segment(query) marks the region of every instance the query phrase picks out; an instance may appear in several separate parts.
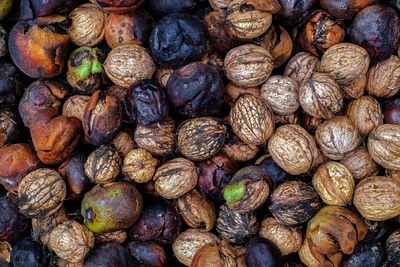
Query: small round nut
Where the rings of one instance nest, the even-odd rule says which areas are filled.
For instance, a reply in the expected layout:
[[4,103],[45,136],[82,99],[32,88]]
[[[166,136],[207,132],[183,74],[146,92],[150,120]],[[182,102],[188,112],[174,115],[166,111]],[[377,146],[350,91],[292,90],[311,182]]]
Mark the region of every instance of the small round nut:
[[303,52],[299,52],[290,59],[286,66],[284,71],[284,75],[293,79],[297,82],[299,86],[303,85],[312,75],[316,71],[319,69],[320,63],[319,59],[309,53]]
[[197,267],[220,266],[237,266],[237,257],[235,252],[233,248],[229,244],[226,240],[222,240],[218,245],[208,245],[208,244],[204,246],[198,250],[193,258],[190,267]]
[[367,77],[366,89],[369,95],[381,98],[389,98],[395,95],[400,89],[400,58],[394,55],[392,55],[387,59],[378,63],[370,68],[368,72]]
[[110,144],[114,146],[122,157],[126,157],[126,156],[129,152],[137,147],[133,136],[133,132],[129,130],[121,130],[113,139]]
[[379,171],[379,166],[371,157],[366,147],[360,147],[360,148],[346,155],[339,161],[348,168],[354,178],[360,180],[368,177],[377,175]]
[[150,153],[143,149],[134,149],[128,153],[124,159],[123,164],[122,171],[125,176],[137,183],[143,183],[147,182],[151,180],[154,174],[156,166],[157,166],[158,160],[152,157]]
[[85,173],[89,178],[93,182],[99,184],[103,184],[114,181],[117,177],[120,171],[121,158],[120,157],[117,150],[111,146],[102,145],[90,154],[86,161],[85,166]]

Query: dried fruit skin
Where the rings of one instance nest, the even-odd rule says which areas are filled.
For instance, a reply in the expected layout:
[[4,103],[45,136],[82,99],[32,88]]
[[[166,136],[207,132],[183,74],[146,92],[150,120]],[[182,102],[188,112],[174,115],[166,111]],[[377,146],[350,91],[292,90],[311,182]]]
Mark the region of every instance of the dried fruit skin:
[[133,132],[130,130],[126,129],[122,129],[113,139],[110,144],[114,146],[118,151],[121,157],[126,157],[129,152],[137,147],[136,143],[133,136]]
[[278,20],[282,25],[290,28],[298,24],[308,17],[312,11],[314,6],[317,4],[318,0],[279,0],[281,7],[281,9],[278,14]]
[[315,71],[319,70],[320,62],[318,58],[308,53],[304,52],[299,52],[293,56],[287,64],[284,70],[284,75],[295,80],[299,86],[303,85],[312,75]]
[[366,89],[369,95],[381,98],[388,98],[392,97],[397,94],[400,89],[400,58],[392,54],[389,58],[376,64],[377,65],[372,66],[367,74],[367,78]]
[[1,212],[0,221],[0,241],[8,241],[12,242],[17,240],[21,237],[28,225],[24,217],[18,211],[18,199],[14,195],[11,195],[0,198],[0,208]]
[[75,117],[79,119],[82,123],[84,120],[84,116],[86,108],[91,98],[90,96],[78,95],[73,95],[66,99],[66,101],[64,102],[61,114],[64,116],[69,117]]
[[253,239],[247,244],[246,248],[245,257],[247,266],[282,266],[282,255],[278,247],[271,241],[267,239],[258,237]]
[[129,251],[117,243],[112,242],[108,243],[102,245],[91,251],[88,257],[83,266],[86,267],[113,266],[126,267],[135,266],[134,258],[130,255]]
[[89,178],[93,182],[99,184],[105,184],[114,181],[117,177],[120,171],[121,159],[117,151],[114,147],[102,145],[90,154],[86,161],[85,166],[85,173]]
[[354,16],[361,10],[365,7],[374,3],[376,1],[372,0],[337,0],[333,1],[329,0],[320,0],[320,5],[335,17],[339,18],[340,19],[350,19]]
[[166,266],[167,262],[167,258],[164,251],[163,247],[158,244],[154,242],[146,241],[148,242],[134,242],[129,242],[128,247],[131,255],[142,264],[153,267],[161,267]]
[[137,183],[144,183],[150,181],[154,175],[158,160],[152,157],[150,153],[143,149],[134,149],[129,152],[124,158],[122,170],[125,176]]

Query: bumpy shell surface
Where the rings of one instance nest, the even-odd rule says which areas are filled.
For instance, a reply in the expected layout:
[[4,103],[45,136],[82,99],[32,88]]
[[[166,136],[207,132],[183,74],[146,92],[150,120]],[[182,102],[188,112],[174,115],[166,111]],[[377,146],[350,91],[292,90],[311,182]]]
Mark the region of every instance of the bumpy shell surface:
[[285,115],[293,113],[297,110],[300,105],[299,100],[299,90],[297,82],[293,79],[288,77],[278,75],[270,77],[266,82],[261,88],[261,97],[265,99],[267,103],[275,113]]
[[358,130],[350,120],[345,116],[337,116],[332,119],[327,121],[326,121],[317,128],[315,137],[318,144],[323,154],[330,159],[335,160],[339,160],[343,158],[346,154],[351,152],[355,150],[359,145],[361,141]]
[[121,156],[126,157],[126,156],[129,152],[137,147],[135,142],[134,139],[133,134],[134,133],[129,130],[121,130],[113,139],[110,144],[114,146],[117,149]]
[[284,75],[293,79],[301,86],[303,84],[311,77],[314,72],[318,70],[320,66],[320,62],[318,58],[314,56],[309,53],[303,52],[299,52],[290,59],[286,66],[284,71]]
[[65,101],[65,102],[62,109],[62,115],[67,117],[71,117],[74,116],[81,120],[82,121],[84,121],[84,116],[86,108],[91,98],[90,96],[78,95],[74,95],[70,97]]
[[320,71],[326,73],[330,76],[339,84],[348,85],[358,77],[366,74],[368,70],[370,62],[370,58],[367,51],[360,46],[350,43],[340,43],[330,47],[323,55],[321,59]]
[[381,98],[388,98],[394,96],[400,89],[400,58],[394,55],[392,55],[387,59],[378,63],[372,67],[370,69],[367,75],[367,80],[366,89],[369,95],[375,96]]
[[338,84],[328,75],[323,73],[319,73],[315,72],[299,89],[299,95],[300,103],[303,109],[309,114],[314,117],[319,118],[330,119],[342,108],[343,104],[343,96],[340,89]]
[[251,44],[247,44],[232,49],[227,54],[224,60],[224,70],[226,75],[230,81],[242,87],[250,87],[257,86],[265,82],[271,74],[273,67],[272,57],[268,51],[259,46]]
[[163,198],[170,199],[174,199],[190,191],[196,186],[198,178],[199,173],[197,168],[191,161],[184,158],[175,158],[168,161],[159,167],[154,175],[153,179],[155,183],[155,189]]
[[344,96],[346,99],[351,98],[358,98],[364,94],[365,84],[366,86],[367,79],[366,75],[362,75],[357,78],[354,79],[350,84],[346,85],[340,85],[340,89],[344,92]]
[[23,178],[18,188],[19,198],[19,208],[22,214],[30,218],[37,218],[51,215],[57,211],[61,206],[66,196],[66,185],[63,179],[56,171],[46,168],[42,168],[31,172]]
[[215,10],[219,10],[223,8],[227,8],[229,5],[233,0],[209,0],[209,3],[211,7]]
[[350,153],[339,161],[348,168],[352,174],[354,178],[360,180],[368,177],[377,175],[379,171],[379,167],[377,163],[373,160],[365,147],[362,147]]
[[95,243],[104,244],[104,243],[115,242],[121,244],[127,239],[128,235],[126,231],[122,230],[117,230],[115,231],[95,234]]
[[120,171],[121,159],[116,149],[110,146],[103,145],[98,148],[90,154],[86,161],[85,166],[85,174],[94,182],[99,184],[103,184],[114,181],[117,177]]
[[297,175],[309,171],[313,166],[320,154],[316,144],[313,138],[305,129],[298,125],[290,124],[281,126],[277,129],[268,142],[268,149],[274,161],[283,169],[287,172],[293,175]]
[[126,44],[117,47],[111,50],[106,59],[103,65],[105,71],[107,75],[116,85],[127,88],[133,83],[140,80],[145,79],[150,79],[153,75],[156,69],[156,67],[151,57],[146,50],[146,49],[140,46],[132,44]]
[[364,179],[356,186],[353,203],[362,216],[368,220],[377,221],[381,221],[393,218],[400,215],[400,184],[393,179],[388,177],[376,176]]
[[234,105],[231,109],[230,114],[230,118],[232,129],[236,135],[238,135],[241,140],[246,143],[256,145],[264,144],[271,135],[274,129],[274,124],[273,115],[265,101],[260,97],[259,97],[246,94],[239,97]]
[[228,133],[228,136],[221,150],[227,156],[234,161],[239,162],[249,161],[250,160],[256,156],[260,150],[260,149],[257,145],[247,144],[242,141],[238,136],[232,133]]
[[373,160],[377,162],[380,165],[388,169],[400,170],[400,126],[392,124],[383,124],[373,130],[370,134],[368,138],[368,151]]
[[134,149],[128,153],[124,159],[123,164],[122,170],[125,175],[130,179],[138,183],[144,183],[150,181],[154,174],[155,170],[158,160],[152,157],[150,153],[143,149]]

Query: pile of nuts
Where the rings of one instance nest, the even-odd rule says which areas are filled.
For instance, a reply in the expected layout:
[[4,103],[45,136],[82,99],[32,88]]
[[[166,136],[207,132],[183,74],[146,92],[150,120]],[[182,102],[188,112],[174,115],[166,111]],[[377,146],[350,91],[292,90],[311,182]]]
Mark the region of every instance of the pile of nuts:
[[0,266],[119,267],[143,266],[242,267],[348,266],[392,267],[400,265],[400,2],[394,0],[86,0],[2,0],[0,6]]

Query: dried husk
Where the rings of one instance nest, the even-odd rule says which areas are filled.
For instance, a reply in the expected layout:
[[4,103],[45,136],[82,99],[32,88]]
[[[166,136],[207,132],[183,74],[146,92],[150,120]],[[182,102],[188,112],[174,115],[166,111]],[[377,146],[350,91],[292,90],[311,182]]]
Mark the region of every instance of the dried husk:
[[366,89],[369,95],[381,98],[389,98],[395,95],[400,89],[400,58],[392,54],[388,59],[377,63],[376,65],[372,66],[368,72],[367,77]]
[[120,171],[121,159],[118,152],[114,147],[102,145],[92,152],[87,159],[85,165],[85,173],[89,178],[93,182],[99,184],[103,184],[115,181]]
[[284,75],[293,79],[297,82],[299,86],[303,85],[312,75],[316,70],[317,72],[320,66],[320,62],[318,58],[306,52],[299,52],[290,59],[286,66],[284,71]]
[[[293,42],[289,33],[281,26],[276,25],[272,25],[266,32],[262,37],[261,46],[265,48],[268,52],[269,51],[273,59],[273,64],[274,69],[278,68],[288,61],[292,53],[293,49]],[[269,2],[269,0],[264,0],[264,2]],[[273,0],[276,1],[278,0]]]
[[166,88],[166,84],[167,84],[169,78],[173,72],[174,70],[173,68],[165,67],[158,67],[155,74],[155,78],[158,83],[164,88]]
[[309,267],[317,267],[326,266],[339,267],[343,254],[340,252],[335,253],[330,255],[324,255],[316,251],[315,246],[311,243],[312,248],[310,248],[310,243],[312,242],[307,239],[304,239],[303,245],[301,247],[298,253],[299,256],[303,264],[304,264]]
[[365,147],[360,147],[360,148],[348,154],[339,161],[348,168],[354,178],[360,180],[368,177],[377,175],[379,171],[379,167],[377,163],[373,160]]
[[121,130],[113,139],[110,144],[114,146],[120,154],[120,156],[125,157],[126,157],[129,152],[134,149],[138,147],[137,146],[134,139],[133,134],[134,133],[127,129],[125,130]]
[[62,115],[67,117],[71,117],[73,116],[78,118],[79,120],[84,121],[84,116],[86,108],[91,98],[90,96],[78,95],[74,95],[70,97],[65,101],[65,102],[62,109]]
[[158,163],[158,160],[152,157],[150,153],[143,149],[134,149],[127,154],[124,159],[123,164],[122,171],[125,176],[137,183],[144,183],[150,181],[155,173],[155,169]]
[[225,8],[227,8],[229,5],[233,0],[209,0],[209,3],[211,7],[215,10],[219,10]]

